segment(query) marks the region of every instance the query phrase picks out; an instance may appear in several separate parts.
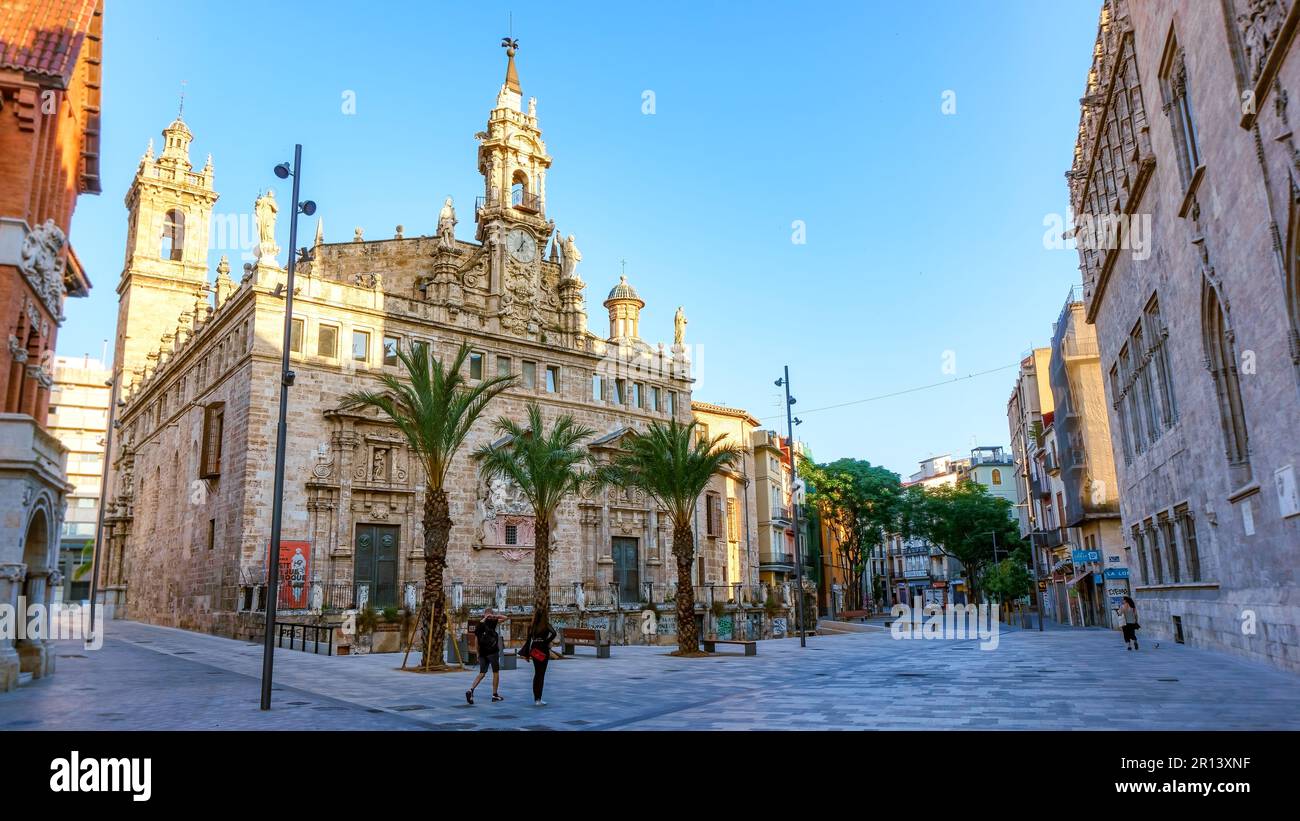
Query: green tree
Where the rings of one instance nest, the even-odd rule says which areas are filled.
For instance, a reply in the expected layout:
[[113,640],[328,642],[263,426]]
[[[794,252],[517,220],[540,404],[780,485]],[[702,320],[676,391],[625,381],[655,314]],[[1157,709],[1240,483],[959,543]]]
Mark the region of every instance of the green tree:
[[984,571],[980,586],[988,596],[1002,603],[1004,609],[1009,607],[1011,602],[1031,592],[1034,581],[1029,569],[1030,559],[1028,549],[1022,546],[1016,549],[1011,556],[987,567]]
[[[405,372],[402,378],[389,374],[380,375],[381,391],[353,391],[343,397],[342,407],[352,409],[369,407],[377,410],[396,426],[421,466],[426,483],[422,518],[425,583],[422,610],[426,635],[440,635],[446,619],[443,583],[451,525],[445,481],[452,462],[474,425],[491,401],[513,384],[514,378],[499,376],[471,382],[463,375],[471,348],[463,343],[448,365],[432,356],[427,343],[417,342],[408,350],[396,351]],[[434,641],[438,661],[425,657],[422,668],[442,667],[440,642]]]
[[697,423],[683,424],[674,418],[667,423],[653,422],[645,432],[629,431],[623,439],[619,450],[593,473],[595,485],[641,489],[667,511],[673,526],[672,552],[676,561],[678,581],[676,596],[678,646],[677,655],[690,655],[698,652],[698,638],[694,617],[694,593],[691,578],[695,549],[692,523],[698,498],[716,472],[730,467],[742,455],[740,445],[724,443],[725,434],[709,438],[697,434]]
[[553,548],[551,538],[555,515],[563,500],[577,490],[589,473],[578,468],[587,460],[587,452],[579,444],[595,434],[593,429],[580,425],[568,414],[560,415],[547,431],[540,406],[533,401],[527,407],[527,425],[521,425],[505,417],[496,420],[496,431],[506,437],[498,442],[484,445],[474,452],[484,479],[503,477],[515,483],[533,508],[535,517],[534,578],[534,612],[550,612],[550,559]]
[[995,543],[999,553],[1025,547],[1016,523],[1011,517],[1011,503],[1005,499],[991,495],[983,485],[965,480],[954,485],[946,485],[933,488],[910,487],[900,505],[898,518],[900,531],[905,538],[919,537],[928,540],[946,555],[962,562],[973,602],[979,600],[980,586],[985,568],[995,561]]
[[88,540],[84,542],[79,559],[79,563],[72,573],[72,580],[79,581],[91,571],[93,566],[94,546],[94,540]]
[[809,486],[808,501],[818,512],[835,539],[837,552],[849,575],[848,609],[860,609],[862,605],[862,579],[869,549],[884,539],[885,534],[895,528],[902,491],[899,475],[864,460],[844,458],[825,464],[816,464],[806,459],[801,459],[800,474]]

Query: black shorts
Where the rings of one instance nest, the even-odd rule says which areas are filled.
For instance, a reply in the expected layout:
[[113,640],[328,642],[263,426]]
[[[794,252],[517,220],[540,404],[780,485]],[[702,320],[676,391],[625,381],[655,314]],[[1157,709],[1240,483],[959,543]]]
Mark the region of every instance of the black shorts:
[[490,665],[493,672],[499,672],[499,660],[500,654],[499,651],[488,654],[483,654],[478,657],[480,673],[486,673]]

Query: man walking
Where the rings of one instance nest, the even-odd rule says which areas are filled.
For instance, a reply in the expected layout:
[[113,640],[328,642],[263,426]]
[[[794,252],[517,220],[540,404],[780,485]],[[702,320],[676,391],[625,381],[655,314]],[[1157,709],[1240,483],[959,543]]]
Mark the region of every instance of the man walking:
[[480,672],[465,695],[468,704],[473,705],[474,690],[483,680],[490,665],[492,672],[492,701],[497,702],[505,700],[499,693],[499,675],[500,641],[497,630],[498,622],[506,620],[505,616],[497,615],[489,606],[475,628],[476,643]]

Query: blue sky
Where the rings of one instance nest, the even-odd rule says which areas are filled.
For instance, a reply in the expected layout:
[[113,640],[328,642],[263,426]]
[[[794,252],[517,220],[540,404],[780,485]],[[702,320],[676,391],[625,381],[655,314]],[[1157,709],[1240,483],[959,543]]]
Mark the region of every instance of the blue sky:
[[[695,399],[747,408],[770,426],[785,425],[774,381],[789,363],[805,437],[818,459],[861,457],[907,475],[926,456],[1008,441],[1005,410],[1015,368],[891,398],[824,411],[818,409],[1015,364],[1030,346],[1044,344],[1078,271],[1074,251],[1044,249],[1044,216],[1067,209],[1065,181],[1100,7],[1095,0],[1060,2],[825,3],[807,9],[788,3],[664,3],[651,8],[577,3],[513,9],[523,96],[534,96],[553,166],[547,179],[548,215],[578,239],[593,331],[606,328],[601,301],[627,259],[627,276],[646,301],[642,337],[671,342],[673,311],[682,303],[689,318],[688,341],[702,348]],[[357,225],[371,238],[433,233],[442,198],[456,197],[464,239],[472,235],[471,199],[481,193],[473,134],[482,128],[503,77],[508,4],[114,1],[106,5],[102,195],[79,201],[71,238],[95,285],[92,297],[69,304],[58,352],[96,356],[113,333],[126,227],[123,198],[144,147],[175,115],[182,80],[195,166],[213,153],[220,213],[248,213],[260,187],[290,197],[270,169],[304,143],[304,197],[317,201],[328,240],[348,239]],[[641,113],[646,90],[654,92],[655,113]],[[791,242],[796,220],[804,224],[806,243]],[[355,93],[355,114],[342,113],[347,92]],[[955,93],[956,113],[942,111],[948,91]],[[280,219],[280,245],[287,248],[288,220]]]

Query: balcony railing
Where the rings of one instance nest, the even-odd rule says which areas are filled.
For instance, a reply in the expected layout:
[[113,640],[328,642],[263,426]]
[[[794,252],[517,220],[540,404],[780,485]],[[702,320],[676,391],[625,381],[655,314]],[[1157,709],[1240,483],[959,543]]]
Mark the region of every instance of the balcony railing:
[[784,506],[774,506],[771,515],[773,521],[781,521],[788,522],[792,521],[792,513],[791,508]]
[[776,565],[793,567],[794,563],[794,557],[792,553],[777,552],[775,553],[762,554],[760,557],[760,566],[772,565]]

